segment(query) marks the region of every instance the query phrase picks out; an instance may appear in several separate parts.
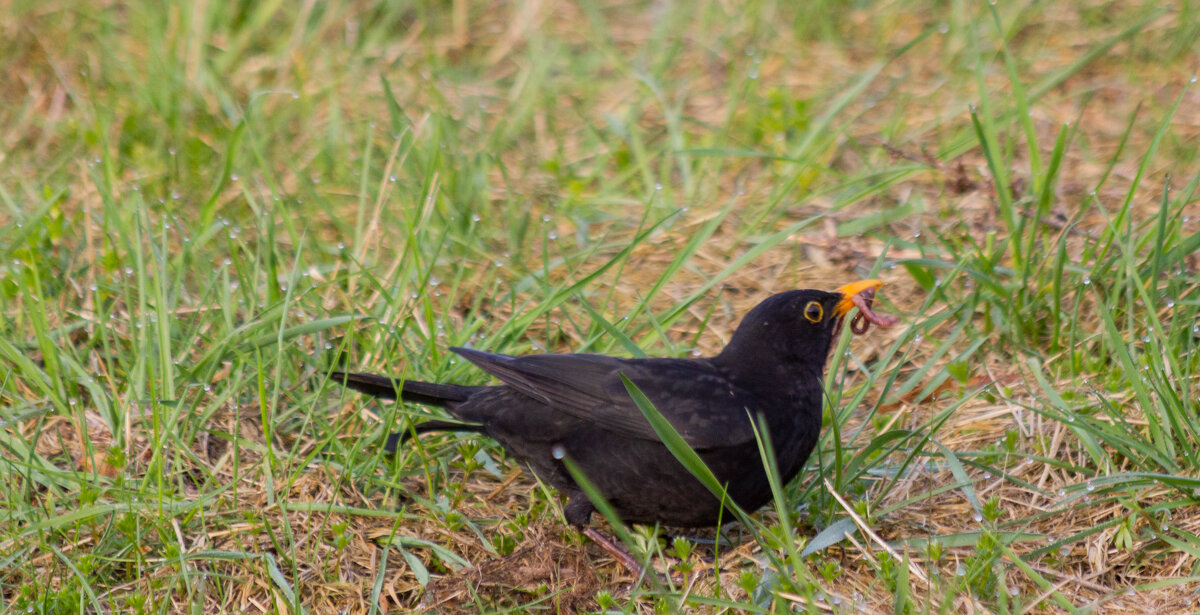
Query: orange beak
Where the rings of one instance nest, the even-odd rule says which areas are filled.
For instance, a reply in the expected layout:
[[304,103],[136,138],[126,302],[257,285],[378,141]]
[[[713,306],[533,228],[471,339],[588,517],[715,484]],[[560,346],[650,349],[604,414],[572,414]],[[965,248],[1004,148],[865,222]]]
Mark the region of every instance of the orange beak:
[[874,291],[885,285],[882,281],[875,279],[870,280],[863,280],[851,283],[839,288],[836,292],[840,293],[843,297],[835,307],[834,312],[837,317],[844,317],[855,305],[852,298],[868,290]]

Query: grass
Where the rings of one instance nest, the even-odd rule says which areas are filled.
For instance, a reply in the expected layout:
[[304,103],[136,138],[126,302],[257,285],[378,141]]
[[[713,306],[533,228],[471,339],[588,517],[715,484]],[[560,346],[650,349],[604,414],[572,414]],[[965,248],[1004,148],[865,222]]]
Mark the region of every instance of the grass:
[[[194,6],[13,3],[0,20],[0,141],[0,611],[62,612],[735,611],[1043,612],[1189,610],[1200,582],[1200,407],[1200,337],[1196,7],[1099,1],[988,3],[907,1],[875,4],[683,3],[204,3]],[[839,343],[828,366],[826,430],[806,472],[714,550],[632,527],[626,543],[685,582],[641,586],[563,523],[559,499],[484,438],[424,437],[391,459],[379,447],[386,432],[429,414],[428,408],[371,403],[327,383],[327,370],[343,364],[408,378],[484,382],[445,348],[463,343],[498,352],[581,351],[674,357],[716,352],[743,313],[770,293],[802,286],[829,288],[873,274],[885,279],[881,309],[904,316],[904,326]]]

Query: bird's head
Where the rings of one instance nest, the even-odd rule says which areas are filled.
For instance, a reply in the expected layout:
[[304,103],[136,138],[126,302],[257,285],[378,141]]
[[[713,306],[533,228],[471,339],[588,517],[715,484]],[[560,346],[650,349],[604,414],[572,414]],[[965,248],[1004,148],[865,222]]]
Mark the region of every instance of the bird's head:
[[854,307],[859,310],[850,323],[852,331],[857,334],[865,333],[871,323],[884,327],[896,324],[899,320],[893,316],[876,314],[871,308],[876,290],[884,284],[878,280],[863,280],[846,285],[832,292],[809,289],[788,291],[771,296],[750,311],[742,320],[721,356],[725,359],[752,365],[764,362],[790,365],[798,363],[815,366],[818,371],[822,369],[833,340]]

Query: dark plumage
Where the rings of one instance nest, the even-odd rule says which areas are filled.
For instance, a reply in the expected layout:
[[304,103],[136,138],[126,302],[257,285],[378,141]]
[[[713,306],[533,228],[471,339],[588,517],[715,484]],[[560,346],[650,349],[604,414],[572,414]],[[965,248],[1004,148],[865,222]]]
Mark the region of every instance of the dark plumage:
[[[851,328],[861,334],[872,322],[887,327],[897,320],[873,313],[869,308],[879,281],[853,283],[835,292],[796,290],[773,295],[746,314],[723,353],[708,359],[624,359],[592,354],[548,354],[514,357],[458,347],[451,349],[502,382],[493,386],[469,386],[406,381],[400,387],[402,400],[439,406],[464,424],[433,420],[416,426],[417,433],[440,430],[476,431],[492,437],[542,479],[570,498],[564,512],[571,525],[586,526],[594,509],[559,461],[564,454],[574,459],[625,522],[688,527],[709,526],[732,515],[721,513],[719,501],[671,455],[630,397],[619,375],[624,374],[648,397],[706,463],[741,508],[755,511],[772,497],[754,434],[751,414],[765,418],[784,482],[791,480],[803,466],[819,437],[822,411],[822,373],[832,340],[852,307],[860,308]],[[332,379],[373,396],[395,398],[399,382],[372,374],[333,372]],[[395,447],[398,437],[394,433],[388,444]]]

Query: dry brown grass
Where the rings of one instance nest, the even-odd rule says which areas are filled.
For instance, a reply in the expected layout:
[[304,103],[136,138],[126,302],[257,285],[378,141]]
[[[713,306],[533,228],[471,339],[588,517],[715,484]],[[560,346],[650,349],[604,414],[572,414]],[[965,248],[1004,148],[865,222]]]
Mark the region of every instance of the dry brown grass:
[[[191,445],[192,473],[173,477],[186,498],[207,499],[195,512],[210,530],[178,537],[187,552],[253,552],[291,560],[287,572],[302,603],[313,612],[450,612],[535,604],[555,613],[595,609],[598,590],[620,597],[636,591],[629,573],[536,504],[546,494],[511,464],[502,479],[480,470],[452,473],[463,491],[461,514],[481,521],[480,534],[444,523],[444,515],[402,495],[428,490],[421,476],[407,476],[397,492],[361,491],[361,479],[314,454],[326,443],[302,432],[265,436],[258,405],[231,398],[208,420],[214,432],[236,433],[246,442],[234,465],[227,440],[204,434]],[[886,248],[880,236],[838,236],[837,225],[920,197],[927,209],[892,226],[895,232],[961,234],[982,243],[1000,227],[987,162],[975,148],[952,158],[937,157],[949,134],[967,124],[966,109],[978,95],[947,62],[964,62],[959,36],[936,37],[891,63],[844,115],[856,118],[797,190],[818,186],[820,172],[853,174],[889,159],[916,161],[928,167],[849,209],[835,209],[832,195],[784,205],[785,214],[754,233],[765,234],[819,212],[827,217],[737,270],[667,331],[674,342],[689,341],[704,322],[697,349],[711,354],[723,345],[739,316],[771,292],[802,286],[831,287],[862,276]],[[531,1],[480,10],[455,1],[449,29],[413,19],[394,40],[374,48],[369,72],[385,73],[417,131],[427,130],[426,108],[462,117],[469,134],[493,135],[521,100],[520,81],[528,76],[530,36],[576,42],[566,53],[590,54],[596,38],[605,37],[619,54],[588,79],[611,84],[585,101],[570,95],[531,110],[533,129],[493,155],[505,166],[488,177],[493,216],[508,199],[526,199],[535,218],[553,213],[553,202],[568,188],[540,163],[553,158],[570,162],[580,175],[613,176],[586,136],[611,114],[632,117],[643,134],[660,141],[668,128],[662,109],[620,65],[638,62],[658,42],[651,4],[628,13],[623,6],[602,7],[606,28],[597,32],[576,4]],[[1087,233],[1106,224],[1095,212],[1077,220],[1078,205],[1101,178],[1138,104],[1146,115],[1161,115],[1200,66],[1195,52],[1166,65],[1150,58],[1179,15],[1170,11],[1038,101],[1034,116],[1039,142],[1051,144],[1064,121],[1078,126],[1077,145],[1068,151],[1051,218],[1039,222],[1068,233],[1071,254],[1079,254]],[[778,162],[744,159],[703,177],[705,203],[674,194],[689,214],[636,249],[614,287],[611,314],[632,311],[682,246],[731,199],[739,206],[650,305],[657,311],[676,305],[753,245],[745,218],[774,193]],[[1133,547],[1118,547],[1111,528],[1028,563],[1074,604],[1107,613],[1180,612],[1192,608],[1193,583],[1122,595],[1123,588],[1190,574],[1196,559],[1140,531],[1151,519],[1133,522]],[[834,41],[807,40],[782,27],[756,38],[729,6],[731,37],[760,41],[757,87],[800,99],[828,97],[831,85],[868,70],[938,16],[876,7],[847,11]],[[980,450],[1016,430],[1024,441],[1048,441],[1047,457],[1087,465],[1070,429],[1028,409],[1037,383],[1007,349],[985,350],[972,367],[972,384],[997,383],[1007,394],[973,397],[939,431],[950,450]],[[1052,494],[1087,480],[1040,462],[1011,461],[1007,479],[968,467],[979,499],[999,499],[1005,521],[1036,519],[1015,529],[1055,536],[1074,535],[1130,512],[1117,497],[1066,511]],[[305,99],[357,101],[361,117],[386,115],[381,81],[321,78],[345,73],[335,67],[361,61],[343,48],[296,44],[291,54],[253,56],[223,76],[228,91],[243,94],[268,88],[297,89]],[[0,144],[26,150],[18,164],[27,164],[55,146],[54,130],[72,110],[66,92],[78,88],[76,70],[46,71],[47,66],[75,68],[87,64],[44,43],[75,24],[32,19],[2,30],[37,39],[15,65],[30,68],[0,80],[0,92],[25,87],[42,119],[36,131],[0,131]],[[83,424],[62,418],[7,427],[64,467],[140,478],[155,459],[153,429],[131,392],[114,400],[127,411],[125,463],[119,470],[94,451],[105,450],[114,438],[94,411]],[[741,80],[744,63],[708,51],[714,36],[695,26],[678,36],[679,48],[666,77],[677,76],[689,133],[703,134],[745,111],[729,109],[731,84]],[[1024,71],[1031,82],[1072,62],[1083,50],[1128,25],[1114,20],[1097,25],[1084,9],[1046,7],[1013,38],[1028,54]],[[782,594],[800,610],[890,612],[894,596],[874,565],[881,545],[857,540],[828,550],[842,572],[824,588],[825,602]],[[196,561],[194,572],[223,580],[199,605],[206,612],[281,612],[289,610],[260,559]],[[949,490],[870,521],[882,539],[900,540],[977,531],[981,527],[961,490]],[[743,571],[757,571],[762,546],[745,540],[713,559],[705,549],[692,556],[682,594],[711,595],[718,584],[732,601],[748,599],[737,583]],[[433,576],[426,587],[399,553],[390,553],[384,571],[380,544],[399,535],[435,542],[470,562],[457,570],[414,548]],[[953,387],[944,395],[886,399],[886,426],[920,425],[960,398]],[[919,319],[926,292],[901,270],[883,272],[885,299],[911,322]],[[912,475],[879,499],[865,495],[874,511],[957,480],[943,468]],[[1190,89],[1169,127],[1177,144],[1200,138],[1200,90]],[[933,361],[936,375],[953,354],[930,357],[949,322],[912,346],[905,360],[888,367],[906,374]],[[1137,215],[1148,220],[1174,159],[1162,155],[1135,197]],[[913,569],[948,580],[974,550],[950,547],[938,563],[913,550]],[[1096,197],[1118,204],[1133,183],[1139,158],[1123,157]],[[306,180],[302,172],[316,155],[296,130],[298,164],[279,166],[279,192],[296,193]],[[194,49],[182,54],[198,103],[219,110],[221,88],[203,86],[205,69]],[[353,440],[373,429],[360,400],[348,397],[329,419],[356,417],[340,436]],[[321,300],[330,307],[351,304],[370,314],[380,294],[352,287],[346,292],[332,287]],[[110,589],[114,595],[137,591],[154,594],[156,577],[177,574],[153,548],[147,562],[161,571]],[[354,249],[361,256],[378,249],[383,271],[402,249],[379,227]],[[869,361],[901,335],[901,331],[874,331],[853,343],[856,356]],[[10,583],[37,582],[36,570],[61,583],[60,563],[49,553],[27,564]],[[487,543],[521,515],[532,516],[509,555],[497,555]],[[463,83],[430,75],[425,53],[478,76]],[[65,212],[97,211],[101,192],[82,188],[63,202]],[[940,609],[941,589],[913,575],[910,590],[915,600]],[[1125,151],[1146,152],[1156,124],[1135,121]],[[144,41],[127,41],[126,58],[149,63],[157,51]],[[1015,568],[1006,581],[1026,596],[1047,596]],[[988,612],[989,605],[960,594],[948,612]],[[82,531],[58,547],[68,554],[88,550],[95,539]],[[1170,523],[1200,533],[1200,514],[1182,508]],[[987,74],[987,89],[1003,97],[1008,80],[999,66]],[[305,115],[313,126],[326,126],[331,107],[321,101]],[[615,242],[628,241],[634,230],[616,222],[602,226]],[[493,272],[471,271],[463,287],[493,283]],[[1139,492],[1136,503],[1143,508],[1167,497],[1161,490]],[[313,229],[336,239],[322,220],[343,210],[314,213]],[[317,40],[351,36],[332,19]],[[557,349],[572,349],[586,340],[566,329]],[[1200,203],[1191,204],[1187,233],[1200,231]],[[471,295],[467,293],[452,323],[470,320]],[[498,108],[487,116],[467,112],[483,98]],[[172,611],[186,611],[194,597],[176,592]],[[571,219],[553,221],[564,238],[578,229]],[[355,359],[398,373],[403,366],[381,366],[369,351]],[[272,466],[263,450],[296,451]],[[228,187],[220,202],[239,203],[241,188]],[[891,246],[890,257],[921,256],[915,249]],[[382,583],[379,605],[367,604],[372,584]],[[492,320],[506,321],[510,306],[495,305]],[[290,383],[284,398],[299,397],[306,384]],[[531,326],[529,339],[542,339],[546,321]],[[278,553],[280,534],[290,536],[291,553]],[[1017,160],[1015,190],[1029,182]],[[341,522],[347,524],[344,547],[334,547]],[[656,562],[666,573],[679,567],[670,557]],[[1018,555],[1043,545],[1014,543]],[[379,516],[341,512],[345,509],[383,511]],[[17,383],[18,394],[33,400],[35,392]],[[87,314],[91,304],[62,309]],[[599,190],[584,181],[583,198]],[[772,143],[744,143],[772,152]],[[330,192],[348,204],[354,194]],[[2,540],[0,555],[16,546]],[[648,598],[634,608],[649,613]]]

